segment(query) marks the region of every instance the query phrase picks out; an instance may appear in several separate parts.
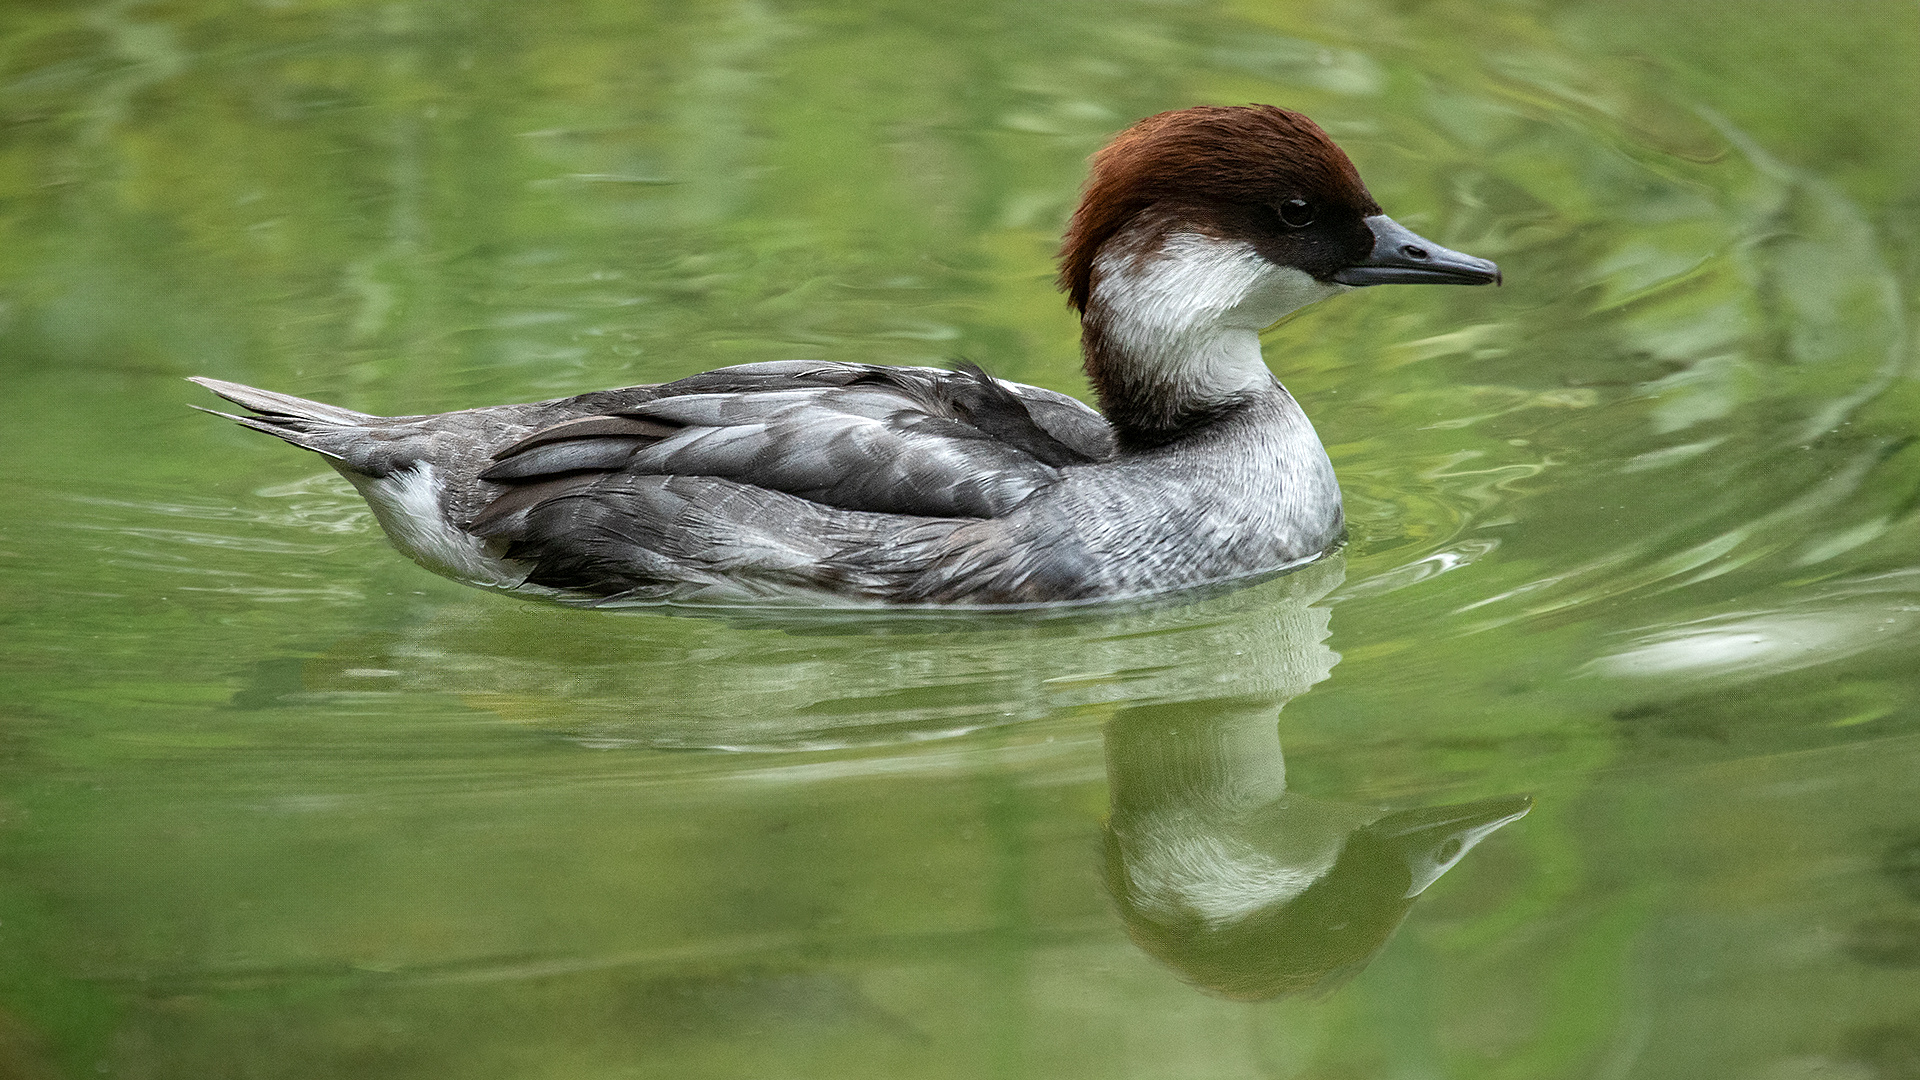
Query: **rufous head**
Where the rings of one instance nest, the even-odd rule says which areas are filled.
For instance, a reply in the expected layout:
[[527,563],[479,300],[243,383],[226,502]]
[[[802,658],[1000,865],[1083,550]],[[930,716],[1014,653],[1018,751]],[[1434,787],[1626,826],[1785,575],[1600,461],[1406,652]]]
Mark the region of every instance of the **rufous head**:
[[1060,283],[1076,308],[1085,311],[1094,286],[1096,258],[1101,246],[1151,209],[1158,218],[1219,238],[1245,241],[1271,263],[1299,269],[1319,281],[1350,285],[1402,282],[1485,283],[1499,280],[1494,265],[1426,242],[1386,218],[1345,153],[1309,117],[1270,105],[1204,106],[1156,114],[1129,127],[1093,157],[1090,177],[1061,247]]

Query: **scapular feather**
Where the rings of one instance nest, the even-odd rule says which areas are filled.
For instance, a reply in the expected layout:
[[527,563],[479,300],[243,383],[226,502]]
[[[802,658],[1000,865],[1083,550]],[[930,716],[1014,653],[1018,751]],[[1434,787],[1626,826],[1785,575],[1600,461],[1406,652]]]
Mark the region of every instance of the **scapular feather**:
[[678,426],[638,417],[619,415],[598,415],[564,422],[544,428],[493,454],[493,460],[503,460],[536,447],[559,441],[598,436],[616,436],[646,439],[664,439],[679,430]]
[[650,439],[626,437],[604,437],[600,438],[576,438],[542,445],[504,459],[480,474],[480,479],[497,482],[541,478],[563,473],[617,470],[624,466],[637,450],[651,443]]

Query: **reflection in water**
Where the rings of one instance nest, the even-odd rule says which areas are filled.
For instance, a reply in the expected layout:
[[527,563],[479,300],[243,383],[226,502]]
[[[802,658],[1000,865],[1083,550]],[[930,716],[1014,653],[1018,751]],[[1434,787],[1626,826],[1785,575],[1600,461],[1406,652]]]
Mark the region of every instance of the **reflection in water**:
[[[875,747],[954,738],[986,727],[1085,715],[1104,719],[1110,815],[1106,831],[1106,879],[1135,943],[1191,981],[1226,997],[1255,999],[1335,986],[1358,972],[1382,947],[1422,892],[1484,837],[1528,811],[1522,795],[1398,812],[1289,794],[1276,717],[1279,707],[1329,677],[1340,656],[1330,648],[1328,595],[1343,583],[1344,561],[1337,556],[1253,587],[1188,602],[1102,608],[1065,616],[731,613],[715,618],[583,613],[542,607],[469,606],[477,615],[429,622],[371,652],[362,645],[309,662],[299,693],[441,692],[594,747],[731,750],[728,778],[795,779],[970,768],[967,754],[889,755],[797,764],[787,752]],[[262,671],[246,700],[287,700],[289,686]],[[517,665],[502,664],[498,636],[521,640]],[[843,873],[884,875],[884,868],[841,867]],[[663,648],[661,634],[676,635],[682,649]],[[708,640],[731,648],[685,647]],[[652,703],[674,701],[671,716]]]
[[456,695],[466,704],[601,749],[827,750],[921,741],[1087,710],[1232,697],[1286,701],[1327,677],[1339,656],[1325,646],[1330,611],[1316,604],[1342,581],[1343,562],[1338,556],[1257,585],[1185,602],[1108,605],[1060,614],[724,612],[707,619],[624,612],[587,613],[548,605],[471,603],[439,609],[433,618],[394,637],[368,636],[345,641],[305,664],[307,695],[421,692]]
[[1231,998],[1253,1000],[1336,986],[1355,975],[1383,947],[1419,895],[1485,837],[1528,812],[1532,800],[1518,795],[1395,813],[1289,794],[1271,701],[1230,700],[1125,709],[1106,728],[1111,811],[1106,836],[1106,880],[1136,943],[1198,985]]

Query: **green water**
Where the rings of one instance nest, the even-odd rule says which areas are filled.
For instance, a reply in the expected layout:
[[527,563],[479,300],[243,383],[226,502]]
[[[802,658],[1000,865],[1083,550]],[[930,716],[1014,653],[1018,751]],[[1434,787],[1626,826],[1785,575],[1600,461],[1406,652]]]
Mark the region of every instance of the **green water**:
[[[0,697],[0,1077],[380,1077],[1915,1078],[1920,1065],[1920,355],[1908,327],[1920,281],[1920,9],[1909,3],[1666,2],[764,3],[11,0],[0,18]],[[1505,289],[1374,288],[1314,308],[1268,334],[1268,358],[1316,420],[1347,491],[1352,547],[1308,572],[1208,600],[1049,619],[737,619],[557,609],[461,588],[395,555],[350,490],[311,456],[191,411],[190,373],[237,380],[378,412],[417,412],[560,395],[755,360],[976,361],[1001,375],[1079,393],[1074,321],[1051,286],[1051,254],[1090,151],[1133,118],[1169,107],[1255,100],[1306,110],[1343,142],[1390,214],[1439,242],[1501,261]],[[1141,880],[1246,911],[1293,867],[1355,851],[1380,814],[1521,796],[1534,802],[1409,903],[1404,873],[1345,871],[1346,901],[1166,926]],[[1153,847],[1240,853],[1180,883]]]

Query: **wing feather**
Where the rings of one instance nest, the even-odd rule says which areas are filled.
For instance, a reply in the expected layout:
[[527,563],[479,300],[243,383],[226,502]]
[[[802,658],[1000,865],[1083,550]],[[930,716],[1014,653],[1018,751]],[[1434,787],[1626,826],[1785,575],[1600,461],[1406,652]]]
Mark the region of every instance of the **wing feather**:
[[[577,418],[535,432],[499,452],[484,480],[519,484],[581,472],[712,477],[794,495],[838,509],[937,517],[994,517],[1005,513],[1057,478],[1059,468],[1096,459],[1105,421],[1070,398],[992,379],[973,367],[961,371],[791,362],[722,369],[656,388],[652,398],[624,404],[615,414]],[[1044,426],[1031,414],[1037,406],[1054,422]],[[1070,439],[1057,438],[1050,429],[1069,430]],[[1071,418],[1075,408],[1091,419]]]
[[543,428],[493,454],[496,461],[545,444],[566,440],[602,436],[614,436],[645,439],[665,438],[673,434],[678,427],[641,418],[622,415],[595,415],[559,423]]
[[[783,362],[721,369],[605,401],[606,413],[578,417],[534,431],[501,450],[483,479],[507,486],[469,525],[476,534],[502,543],[508,557],[534,562],[533,583],[643,595],[705,567],[719,586],[732,578],[805,580],[842,589],[882,588],[909,564],[932,556],[931,541],[967,523],[1002,518],[1060,478],[1062,469],[1111,455],[1112,434],[1098,413],[1065,395],[993,379],[980,371]],[[849,549],[822,534],[850,529],[877,532]],[[888,567],[868,566],[842,553],[862,550]],[[821,579],[834,574],[873,578],[867,585]],[[905,545],[878,540],[882,535],[925,537]]]

